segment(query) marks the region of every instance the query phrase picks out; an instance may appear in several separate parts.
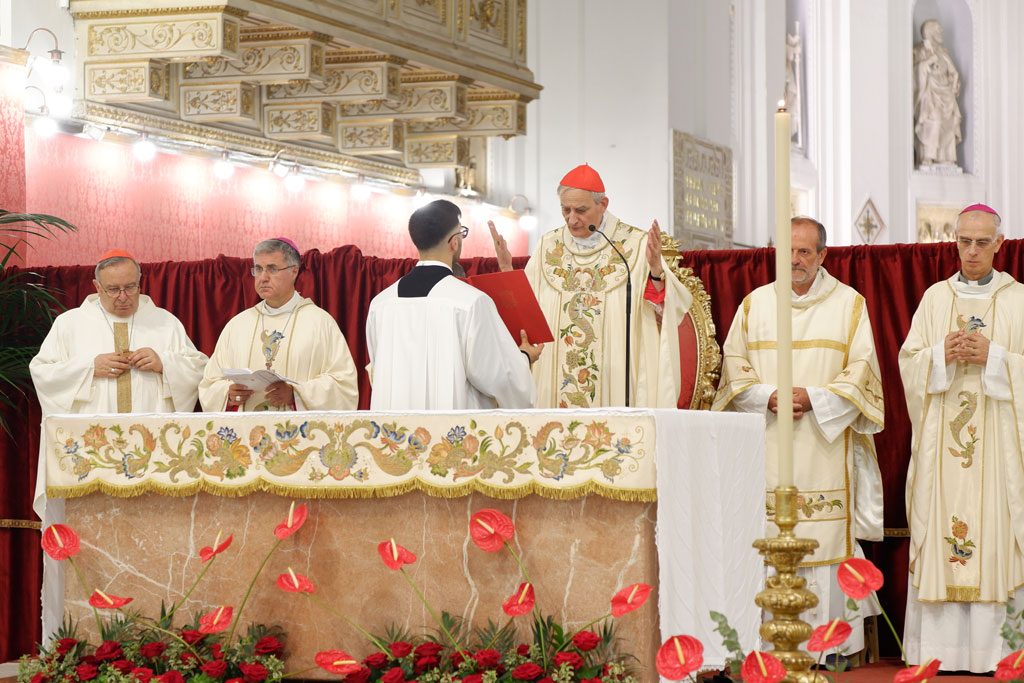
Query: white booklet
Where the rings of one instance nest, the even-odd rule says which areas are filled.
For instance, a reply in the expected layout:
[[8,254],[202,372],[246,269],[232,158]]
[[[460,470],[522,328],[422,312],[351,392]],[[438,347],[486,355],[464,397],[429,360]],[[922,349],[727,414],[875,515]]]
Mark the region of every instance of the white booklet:
[[275,383],[282,381],[295,384],[294,381],[280,375],[273,370],[263,369],[255,371],[244,369],[223,369],[223,378],[230,380],[234,383],[241,384],[254,391],[265,389]]

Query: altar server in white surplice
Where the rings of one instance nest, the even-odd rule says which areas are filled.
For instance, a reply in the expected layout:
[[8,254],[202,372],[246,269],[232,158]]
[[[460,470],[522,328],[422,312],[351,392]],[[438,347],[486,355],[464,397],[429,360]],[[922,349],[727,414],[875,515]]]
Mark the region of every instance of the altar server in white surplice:
[[30,365],[30,370],[43,413],[111,413],[190,412],[194,410],[198,384],[208,357],[197,350],[174,315],[154,305],[150,297],[140,294],[141,268],[128,252],[115,250],[105,254],[96,267],[94,283],[97,293],[88,296],[81,306],[59,315]]
[[[301,262],[297,246],[286,237],[261,241],[254,250],[252,272],[255,288],[262,301],[232,318],[222,331],[199,388],[200,400],[205,411],[322,410],[355,410],[358,402],[357,373],[348,345],[333,317],[296,291],[295,284]],[[225,369],[272,370],[292,382],[278,381],[263,390],[250,390],[223,377]]]
[[1009,650],[999,633],[1006,619],[1006,601],[1012,598],[1018,611],[1024,604],[1024,410],[1024,286],[991,265],[1003,241],[999,216],[987,205],[971,205],[961,213],[955,226],[962,269],[955,275],[930,287],[924,294],[898,358],[913,432],[912,453],[907,479],[906,499],[910,536],[910,576],[904,642],[910,664],[938,657],[944,670],[992,671]]
[[[801,564],[801,574],[808,579],[808,588],[819,596],[819,606],[802,617],[816,626],[843,615],[845,599],[834,578],[840,562],[863,554],[856,539],[882,541],[883,531],[881,478],[872,436],[884,427],[884,407],[879,368],[864,298],[821,267],[827,253],[825,228],[815,219],[800,217],[792,219],[793,450],[798,521],[797,536],[816,539],[820,547]],[[774,524],[774,490],[777,485],[777,406],[777,317],[776,284],[764,285],[747,295],[736,314],[723,349],[723,368],[719,391],[712,409],[764,413],[767,418],[766,495],[770,537],[779,533]],[[863,623],[859,616],[847,644],[849,653],[863,649]],[[860,615],[876,614],[867,601],[861,603]]]
[[412,271],[372,299],[366,323],[372,410],[432,410],[504,408],[519,409],[535,407],[536,390],[529,366],[539,357],[543,345],[531,345],[523,332],[518,348],[488,295],[453,276],[453,267],[461,253],[462,241],[469,229],[460,225],[461,211],[454,203],[439,199],[415,211],[409,219],[409,232],[421,258]]
[[[609,201],[601,176],[586,163],[565,174],[557,188],[564,225],[543,235],[524,269],[556,341],[534,367],[539,408],[582,408],[626,405],[626,375],[627,267],[631,280],[630,406],[676,408],[681,386],[678,327],[693,301],[691,293],[672,273],[661,254],[661,234],[656,220],[648,232],[626,224],[607,211]],[[512,270],[511,255],[504,240],[490,224],[497,257],[501,270]],[[622,252],[621,258],[609,241]]]

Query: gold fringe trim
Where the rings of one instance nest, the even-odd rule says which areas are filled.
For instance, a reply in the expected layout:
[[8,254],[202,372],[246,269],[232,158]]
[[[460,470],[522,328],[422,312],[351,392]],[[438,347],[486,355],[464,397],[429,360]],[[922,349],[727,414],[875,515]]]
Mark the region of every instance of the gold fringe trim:
[[41,522],[39,521],[16,519],[0,519],[0,528],[24,529],[37,530],[41,530]]
[[148,480],[127,487],[96,480],[79,486],[48,486],[46,490],[48,498],[77,498],[99,492],[112,497],[129,498],[151,493],[172,497],[186,497],[202,492],[221,497],[243,497],[258,492],[265,492],[284,497],[315,499],[362,499],[395,497],[418,490],[432,497],[457,498],[478,493],[497,499],[511,500],[533,495],[556,500],[571,500],[593,495],[624,502],[653,502],[657,500],[657,491],[653,488],[638,489],[613,487],[592,481],[565,487],[552,487],[533,481],[514,487],[495,486],[475,480],[452,486],[440,486],[416,479],[396,484],[360,488],[293,485],[283,484],[258,479],[243,485],[233,486],[214,483],[203,480],[183,485],[172,485]]
[[981,591],[979,587],[953,586],[946,585],[946,601],[951,602],[976,602],[980,600]]

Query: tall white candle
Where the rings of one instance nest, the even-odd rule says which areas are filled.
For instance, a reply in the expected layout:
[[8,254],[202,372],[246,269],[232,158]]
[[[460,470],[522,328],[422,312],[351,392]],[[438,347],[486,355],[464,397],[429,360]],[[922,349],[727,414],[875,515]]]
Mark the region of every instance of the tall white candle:
[[793,414],[791,279],[790,150],[791,127],[790,114],[785,110],[784,101],[780,101],[775,117],[775,226],[777,317],[777,388],[778,392],[777,437],[778,487],[794,486],[792,448]]

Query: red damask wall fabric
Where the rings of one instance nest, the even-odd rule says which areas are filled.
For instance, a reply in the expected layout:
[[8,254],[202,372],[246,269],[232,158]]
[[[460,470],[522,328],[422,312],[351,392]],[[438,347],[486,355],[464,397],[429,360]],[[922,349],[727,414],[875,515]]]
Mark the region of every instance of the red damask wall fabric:
[[[830,248],[825,263],[830,272],[865,295],[881,365],[886,402],[886,429],[875,439],[885,487],[886,526],[895,530],[906,528],[903,489],[909,455],[910,433],[896,357],[925,288],[953,274],[958,266],[956,247],[952,244]],[[144,263],[143,289],[159,304],[177,315],[199,348],[210,354],[227,319],[256,301],[247,259],[225,256],[200,261]],[[371,298],[410,269],[414,260],[367,257],[356,246],[345,246],[324,253],[314,250],[305,254],[297,288],[335,316],[347,339],[360,373],[360,408],[368,407],[369,389],[365,375],[364,322]],[[10,532],[0,537],[0,577],[9,576],[7,583],[0,582],[0,605],[8,606],[0,613],[0,661],[29,651],[38,637],[39,545],[13,547],[10,534],[31,532]],[[769,249],[687,252],[681,260],[702,279],[710,296],[719,342],[723,343],[734,314],[747,292],[774,279],[774,252]],[[31,519],[31,494],[35,476],[39,420],[38,407],[27,398],[24,409],[11,416],[20,429],[13,441],[0,436],[0,517]],[[901,630],[906,588],[906,539],[894,536],[879,544],[865,543],[867,553],[885,570],[886,582],[881,598]],[[76,306],[92,291],[90,266],[51,267],[37,268],[49,284],[64,289],[63,300],[67,306]],[[1007,241],[997,258],[996,267],[1024,280],[1024,240]],[[463,259],[468,274],[496,271],[494,259]],[[522,268],[526,258],[517,258],[514,264]]]

